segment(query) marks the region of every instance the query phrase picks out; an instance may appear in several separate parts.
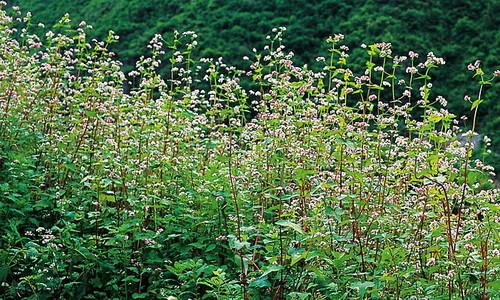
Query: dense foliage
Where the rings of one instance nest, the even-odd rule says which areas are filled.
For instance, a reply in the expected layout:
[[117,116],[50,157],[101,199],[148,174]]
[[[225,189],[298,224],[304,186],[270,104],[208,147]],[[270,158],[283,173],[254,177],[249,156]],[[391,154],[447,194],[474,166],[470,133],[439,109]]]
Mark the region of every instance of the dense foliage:
[[[473,149],[478,112],[484,105],[483,98],[500,74],[485,72],[478,61],[467,66],[476,86],[475,97],[466,100],[472,112],[461,141],[457,117],[446,110],[447,100],[435,93],[430,78],[445,61],[431,52],[425,55],[411,51],[403,56],[394,55],[390,43],[376,43],[363,47],[366,70],[353,72],[341,34],[326,39],[326,57],[315,58],[317,68],[296,65],[294,55],[281,46],[284,28],[274,29],[266,46],[243,59],[242,68],[231,67],[221,59],[195,59],[196,33],[176,33],[170,40],[156,34],[147,45],[148,53],[126,77],[109,47],[118,39],[111,33],[103,43],[87,38],[88,24],[72,25],[67,15],[40,38],[32,33],[31,17],[16,10],[11,17],[0,8],[0,296],[4,299],[393,299],[483,299],[500,297],[498,274],[500,252],[498,191],[493,187],[492,168],[475,158],[483,154]],[[244,80],[252,82],[251,89],[240,86]],[[123,89],[130,77],[129,90]]]
[[[486,68],[499,68],[500,46],[500,19],[498,15],[500,0],[467,0],[453,1],[401,0],[383,1],[379,0],[357,1],[330,0],[312,1],[305,0],[279,1],[248,0],[236,1],[212,0],[208,1],[162,0],[87,0],[71,1],[49,0],[15,0],[22,6],[34,12],[36,22],[53,23],[68,12],[79,22],[84,19],[96,27],[96,36],[104,40],[110,29],[116,31],[123,41],[112,48],[129,71],[145,50],[145,46],[155,33],[170,34],[176,29],[180,31],[194,30],[199,34],[200,52],[201,57],[224,57],[229,64],[243,68],[241,57],[250,54],[250,49],[264,46],[262,36],[270,32],[273,27],[286,26],[288,34],[285,38],[287,47],[296,54],[296,60],[299,65],[305,63],[314,64],[310,59],[326,51],[323,41],[335,32],[346,33],[345,44],[354,50],[350,54],[356,72],[364,67],[364,52],[358,47],[362,43],[372,43],[389,40],[397,51],[411,50],[422,52],[431,51],[446,59],[447,64],[435,72],[436,93],[447,96],[450,103],[450,111],[461,115],[468,112],[468,108],[462,100],[465,95],[474,92],[469,75],[464,72],[467,64],[479,59]],[[500,170],[500,88],[496,87],[484,95],[485,102],[478,114],[480,132],[491,137],[493,153],[485,159]]]

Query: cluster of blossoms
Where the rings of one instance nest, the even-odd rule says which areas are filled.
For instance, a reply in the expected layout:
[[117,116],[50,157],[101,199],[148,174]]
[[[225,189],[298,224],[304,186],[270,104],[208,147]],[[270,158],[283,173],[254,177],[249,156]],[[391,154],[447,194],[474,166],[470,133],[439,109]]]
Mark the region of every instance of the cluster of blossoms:
[[467,68],[469,71],[473,71],[477,70],[480,66],[480,62],[481,61],[477,60],[472,64],[472,63],[467,66]]

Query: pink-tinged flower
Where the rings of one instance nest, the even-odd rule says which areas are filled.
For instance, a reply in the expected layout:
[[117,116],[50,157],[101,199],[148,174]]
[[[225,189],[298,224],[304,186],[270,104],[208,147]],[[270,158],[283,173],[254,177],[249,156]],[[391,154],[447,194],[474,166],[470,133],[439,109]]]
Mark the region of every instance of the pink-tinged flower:
[[436,259],[432,257],[430,258],[429,259],[426,264],[427,266],[431,266],[435,265],[436,261]]
[[395,56],[393,60],[394,65],[395,64],[398,64],[405,61],[408,58],[405,56]]
[[500,70],[495,70],[493,74],[495,77],[499,77],[500,75]]
[[470,71],[474,71],[478,69],[480,65],[480,60],[476,60],[473,65],[471,62],[467,67],[468,70]]
[[403,92],[403,96],[410,98],[411,96],[411,91],[408,89],[407,89]]
[[444,65],[445,64],[445,60],[443,58],[435,56],[433,52],[429,52],[427,55],[427,59],[425,63],[425,66],[428,66],[432,64],[440,65]]
[[355,122],[354,125],[355,127],[364,128],[368,127],[368,123],[366,122]]
[[406,73],[412,74],[416,74],[418,72],[417,68],[413,67],[410,67],[406,68]]
[[344,39],[344,35],[339,33],[340,34],[335,34],[333,38],[334,42],[338,42]]
[[408,56],[411,58],[418,58],[418,53],[413,51],[409,51]]
[[150,239],[145,239],[144,242],[146,245],[154,245],[158,243],[154,240]]
[[436,99],[443,107],[446,106],[447,106],[447,101],[444,97],[440,96],[439,95]]

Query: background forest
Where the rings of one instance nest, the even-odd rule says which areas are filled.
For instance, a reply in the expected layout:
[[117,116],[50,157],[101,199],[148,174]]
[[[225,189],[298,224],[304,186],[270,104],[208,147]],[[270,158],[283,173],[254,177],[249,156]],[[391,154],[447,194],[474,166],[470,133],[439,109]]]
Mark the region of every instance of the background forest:
[[[233,1],[215,0],[174,1],[152,0],[80,0],[70,1],[48,0],[17,0],[13,2],[34,12],[34,22],[53,24],[68,11],[75,22],[85,21],[94,26],[96,38],[104,39],[111,29],[120,36],[121,42],[114,44],[111,49],[117,52],[119,60],[125,63],[126,71],[130,70],[146,49],[147,42],[157,33],[171,35],[174,30],[182,31],[191,30],[198,32],[200,45],[198,55],[204,57],[222,57],[231,65],[241,67],[244,62],[241,58],[265,43],[264,37],[273,27],[286,26],[288,30],[284,42],[288,49],[294,51],[297,64],[310,63],[307,58],[319,56],[326,50],[325,38],[334,33],[341,32],[346,35],[345,44],[352,48],[350,61],[362,69],[364,60],[364,51],[358,45],[383,41],[392,43],[396,52],[410,49],[421,53],[432,51],[445,59],[447,63],[434,74],[435,93],[448,99],[450,111],[460,116],[464,114],[470,116],[468,106],[463,99],[466,93],[474,93],[469,75],[465,72],[467,64],[479,59],[484,70],[498,69],[500,53],[500,19],[497,13],[500,9],[500,0],[475,1],[471,0],[452,1],[398,0],[387,1],[297,0],[280,0],[274,1],[252,0]],[[498,87],[493,87],[486,92],[484,105],[478,113],[481,120],[478,131],[492,137],[492,154],[485,160],[500,169],[500,106]]]

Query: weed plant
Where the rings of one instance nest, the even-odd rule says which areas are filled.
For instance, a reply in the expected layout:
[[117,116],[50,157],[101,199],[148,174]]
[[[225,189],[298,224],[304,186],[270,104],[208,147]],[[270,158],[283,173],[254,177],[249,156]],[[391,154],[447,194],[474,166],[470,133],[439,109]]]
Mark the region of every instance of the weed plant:
[[[31,17],[16,10],[11,16],[0,8],[0,298],[7,299],[487,299],[499,298],[499,196],[491,178],[493,170],[480,160],[482,154],[474,149],[476,118],[485,90],[500,73],[487,74],[477,61],[468,67],[479,91],[467,98],[471,108],[470,120],[460,119],[446,109],[447,99],[432,92],[433,70],[446,62],[432,53],[394,55],[390,43],[364,44],[367,60],[365,73],[355,74],[349,69],[349,55],[340,33],[328,39],[329,53],[316,59],[325,66],[318,70],[293,64],[293,56],[282,44],[284,28],[274,30],[262,52],[255,50],[245,71],[226,65],[222,59],[192,60],[197,38],[194,32],[175,33],[171,39],[155,36],[132,72],[124,75],[121,64],[107,48],[119,39],[111,31],[106,41],[87,40],[88,24],[72,25],[67,15],[42,38],[31,33]],[[168,66],[169,76],[159,76],[158,68]]]

